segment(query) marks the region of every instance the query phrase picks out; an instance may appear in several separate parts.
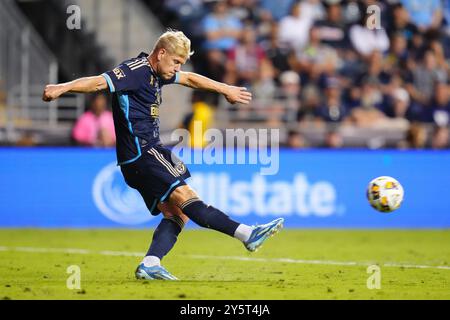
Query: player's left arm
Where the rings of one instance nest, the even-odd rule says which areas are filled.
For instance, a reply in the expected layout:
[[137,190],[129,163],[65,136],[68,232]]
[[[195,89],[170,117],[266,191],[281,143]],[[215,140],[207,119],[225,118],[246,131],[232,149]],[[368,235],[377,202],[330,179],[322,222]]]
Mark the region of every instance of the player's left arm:
[[245,104],[249,104],[252,98],[252,94],[244,87],[231,86],[221,82],[215,81],[211,79],[196,73],[190,72],[186,72],[180,71],[178,74],[178,79],[177,83],[191,88],[203,90],[216,92],[222,94],[231,104],[240,103]]

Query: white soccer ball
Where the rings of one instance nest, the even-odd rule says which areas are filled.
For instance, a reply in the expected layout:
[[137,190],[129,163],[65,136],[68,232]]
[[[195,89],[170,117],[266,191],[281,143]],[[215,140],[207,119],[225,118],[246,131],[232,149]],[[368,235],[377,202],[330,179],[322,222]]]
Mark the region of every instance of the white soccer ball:
[[399,208],[403,200],[404,196],[404,191],[402,185],[395,179],[391,177],[387,176],[381,176],[372,180],[369,184],[367,190],[367,197],[369,202],[372,207],[378,211],[386,213],[391,212]]

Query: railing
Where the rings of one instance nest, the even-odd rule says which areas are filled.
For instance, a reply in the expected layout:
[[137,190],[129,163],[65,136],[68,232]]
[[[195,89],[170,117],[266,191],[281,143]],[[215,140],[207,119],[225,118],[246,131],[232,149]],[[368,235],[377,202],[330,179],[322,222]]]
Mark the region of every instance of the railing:
[[[266,128],[279,129],[282,145],[288,141],[288,135],[294,133],[299,134],[308,146],[313,147],[324,146],[326,142],[326,136],[331,132],[335,132],[340,136],[345,147],[368,148],[372,149],[385,148],[396,148],[399,142],[404,139],[409,128],[409,120],[402,119],[387,118],[369,127],[363,127],[345,122],[319,122],[312,119],[304,119],[301,123],[297,119],[297,112],[300,105],[297,99],[282,98],[282,93],[278,90],[270,97],[253,99],[250,105],[231,106],[224,98],[220,97],[215,116],[216,121],[215,126],[221,128],[228,128],[257,129]],[[428,135],[432,132],[432,125],[422,124]]]
[[58,83],[58,64],[55,57],[46,46],[40,36],[22,13],[13,0],[1,0],[0,5],[0,91],[6,92],[6,109],[4,123],[0,123],[0,128],[3,127],[6,131],[6,141],[18,136],[13,131],[29,128],[45,126],[49,129],[56,129],[60,126],[64,126],[64,120],[74,120],[82,113],[84,106],[84,97],[65,97],[50,103],[44,103],[41,98],[45,83]]

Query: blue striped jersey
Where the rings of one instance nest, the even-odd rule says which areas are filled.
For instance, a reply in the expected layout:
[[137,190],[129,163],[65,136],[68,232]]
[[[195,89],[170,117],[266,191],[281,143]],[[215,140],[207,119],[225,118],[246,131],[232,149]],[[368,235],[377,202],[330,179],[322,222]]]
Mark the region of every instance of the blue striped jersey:
[[156,145],[161,144],[159,136],[159,108],[162,101],[161,94],[161,89],[163,85],[174,83],[178,82],[178,72],[170,80],[165,80],[158,76],[149,63],[147,53],[142,52],[138,57],[124,61],[118,66],[112,70],[101,74],[107,81],[110,92],[113,93],[112,106],[116,136],[116,150],[118,165],[130,163],[138,159],[144,151]]

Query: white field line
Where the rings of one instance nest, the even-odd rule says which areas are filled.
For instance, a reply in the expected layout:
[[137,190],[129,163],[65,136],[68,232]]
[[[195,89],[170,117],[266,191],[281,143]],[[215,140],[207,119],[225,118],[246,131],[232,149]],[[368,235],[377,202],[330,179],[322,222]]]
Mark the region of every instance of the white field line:
[[102,251],[95,251],[83,249],[67,248],[47,248],[25,247],[10,247],[0,246],[0,251],[16,251],[20,252],[43,253],[55,253],[78,254],[84,254],[114,256],[130,256],[143,257],[145,253],[139,252],[131,252],[109,251],[108,250]]
[[[345,261],[319,260],[308,260],[284,258],[256,258],[236,256],[219,256],[197,255],[184,255],[185,257],[195,259],[227,260],[258,262],[271,262],[286,263],[303,264],[326,265],[349,266],[369,266],[377,263]],[[145,253],[141,252],[113,251],[106,250],[100,251],[95,251],[83,249],[69,248],[47,248],[25,247],[12,247],[0,246],[0,251],[11,251],[35,253],[55,253],[78,254],[94,255],[117,256],[124,256],[143,257]],[[377,264],[383,267],[409,268],[428,269],[439,269],[450,270],[450,266],[417,265],[406,263],[392,263]]]
[[327,265],[350,266],[368,266],[376,264],[385,267],[410,268],[416,268],[425,269],[429,268],[434,269],[443,269],[450,270],[450,266],[419,265],[398,263],[385,263],[381,264],[365,262],[342,261],[320,260],[307,260],[284,258],[273,258],[269,259],[263,258],[254,258],[234,256],[217,256],[195,255],[189,255],[190,258],[198,259],[235,260],[243,261],[260,262],[278,262],[285,263],[306,264]]

